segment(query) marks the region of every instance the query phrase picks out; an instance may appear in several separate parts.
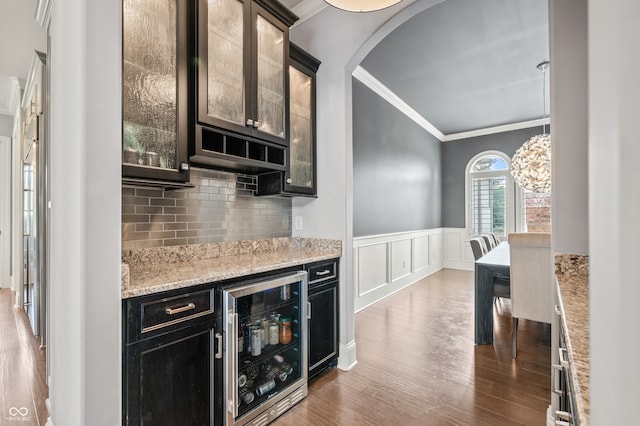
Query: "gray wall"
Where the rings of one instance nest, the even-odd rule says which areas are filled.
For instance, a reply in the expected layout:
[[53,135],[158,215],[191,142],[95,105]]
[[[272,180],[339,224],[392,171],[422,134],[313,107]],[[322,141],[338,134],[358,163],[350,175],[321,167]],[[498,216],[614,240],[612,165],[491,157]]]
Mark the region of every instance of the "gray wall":
[[126,187],[122,189],[122,249],[209,243],[227,241],[285,237],[291,236],[291,199],[282,197],[257,197],[252,194],[255,187],[255,176],[236,174],[204,169],[191,168],[191,183],[196,184],[193,188],[174,190]]
[[465,172],[467,164],[473,157],[481,152],[489,150],[497,150],[511,157],[524,142],[534,135],[542,133],[542,126],[538,126],[531,128],[518,130],[496,134],[445,142],[442,145],[442,227],[465,228]]
[[435,228],[441,227],[441,187],[440,142],[415,123],[357,80],[353,80],[353,237]]
[[13,126],[14,120],[12,116],[3,114],[0,114],[0,136],[7,136],[11,137],[13,133]]

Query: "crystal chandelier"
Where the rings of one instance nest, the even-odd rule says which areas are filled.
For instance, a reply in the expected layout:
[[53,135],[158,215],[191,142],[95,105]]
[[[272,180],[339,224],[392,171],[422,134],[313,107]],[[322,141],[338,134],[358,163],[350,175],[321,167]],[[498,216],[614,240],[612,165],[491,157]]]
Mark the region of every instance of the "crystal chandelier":
[[[545,132],[545,127],[543,123],[543,130],[542,134],[536,135],[524,143],[515,153],[512,159],[511,172],[514,179],[519,186],[535,193],[551,193],[551,150],[550,135]],[[546,78],[543,73],[543,120],[546,112],[545,85]],[[544,72],[548,71],[549,62],[545,61],[537,65],[537,68]]]
[[330,5],[343,10],[351,12],[368,12],[380,10],[394,5],[400,2],[402,0],[324,0]]

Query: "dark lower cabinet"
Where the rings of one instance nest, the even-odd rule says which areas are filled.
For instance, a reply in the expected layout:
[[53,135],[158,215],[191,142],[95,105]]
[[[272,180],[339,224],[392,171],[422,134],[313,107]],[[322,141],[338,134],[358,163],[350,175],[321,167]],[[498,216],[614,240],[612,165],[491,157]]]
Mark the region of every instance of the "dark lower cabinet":
[[309,303],[308,316],[308,379],[311,379],[327,369],[333,367],[337,364],[339,352],[339,288],[337,260],[311,265],[307,268],[309,274],[309,280],[308,299]]
[[[129,331],[129,340],[125,342],[124,354],[125,358],[123,392],[123,425],[168,425],[222,425],[222,335],[220,318],[209,311],[209,306],[200,307],[208,291],[171,297],[155,296],[157,300],[147,297],[125,301],[125,310],[128,319],[141,326],[137,330],[129,323],[124,329]],[[148,318],[160,311],[167,316],[166,321],[148,322]],[[213,295],[206,303],[213,300]]]

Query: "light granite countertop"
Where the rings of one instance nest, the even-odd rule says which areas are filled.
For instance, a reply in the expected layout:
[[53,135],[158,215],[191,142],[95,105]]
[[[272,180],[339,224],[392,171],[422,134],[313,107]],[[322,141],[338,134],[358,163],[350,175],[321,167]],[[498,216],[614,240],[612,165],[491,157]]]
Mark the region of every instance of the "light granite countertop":
[[588,425],[590,413],[590,364],[589,341],[589,269],[588,256],[569,254],[556,254],[555,259],[560,305],[563,315],[563,326],[566,331],[566,337],[567,351],[570,363],[579,425]]
[[250,275],[340,257],[342,253],[340,240],[332,240],[308,238],[278,238],[262,240],[244,241],[130,250],[122,251],[122,299],[128,298]]

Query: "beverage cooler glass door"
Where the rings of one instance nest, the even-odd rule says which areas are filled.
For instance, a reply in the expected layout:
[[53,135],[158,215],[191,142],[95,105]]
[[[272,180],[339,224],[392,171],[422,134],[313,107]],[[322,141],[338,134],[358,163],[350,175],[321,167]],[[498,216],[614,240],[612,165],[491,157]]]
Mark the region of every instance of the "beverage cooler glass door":
[[301,271],[292,274],[243,283],[239,287],[223,288],[225,352],[225,372],[226,380],[225,393],[227,425],[244,425],[250,423],[270,422],[307,395],[307,272]]

